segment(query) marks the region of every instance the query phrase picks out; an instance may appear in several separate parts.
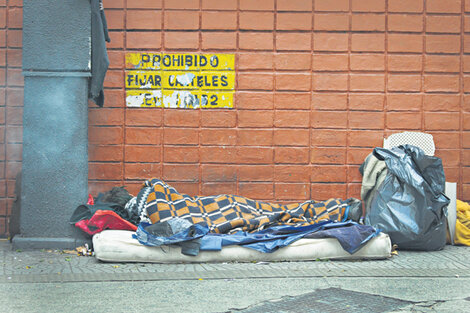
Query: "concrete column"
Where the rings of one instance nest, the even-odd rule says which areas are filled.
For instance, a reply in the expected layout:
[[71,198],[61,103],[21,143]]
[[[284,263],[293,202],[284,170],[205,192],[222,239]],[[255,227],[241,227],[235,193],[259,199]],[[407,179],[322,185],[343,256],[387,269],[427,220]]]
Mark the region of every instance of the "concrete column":
[[91,46],[91,13],[89,0],[23,0],[23,73],[25,77],[24,95],[23,148],[20,227],[21,233],[13,238],[15,248],[73,248],[87,240],[80,231],[67,222],[76,207],[87,200],[88,186],[88,78],[90,74]]

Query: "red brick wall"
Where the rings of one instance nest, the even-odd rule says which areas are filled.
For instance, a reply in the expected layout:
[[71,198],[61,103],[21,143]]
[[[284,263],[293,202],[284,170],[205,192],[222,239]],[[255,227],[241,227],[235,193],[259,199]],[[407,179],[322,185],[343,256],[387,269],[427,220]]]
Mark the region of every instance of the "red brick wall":
[[6,235],[8,231],[7,226],[7,217],[10,213],[14,195],[14,188],[16,175],[21,167],[22,149],[22,125],[23,103],[23,78],[21,74],[22,59],[22,0],[0,0],[0,237]]
[[[447,180],[458,182],[458,198],[470,201],[470,0],[139,0],[104,0],[112,42],[107,46],[111,64],[106,80],[106,101],[104,109],[89,105],[89,172],[90,192],[96,193],[117,185],[125,185],[136,194],[143,180],[153,177],[163,178],[181,191],[192,195],[203,194],[233,193],[270,201],[290,201],[336,197],[359,197],[361,177],[357,168],[373,147],[381,146],[384,137],[400,131],[424,131],[434,135],[438,156],[443,158]],[[136,52],[229,53],[236,55],[236,89],[234,109],[195,110],[148,108],[125,108],[124,78],[125,52]],[[1,63],[2,79],[0,116],[15,115],[14,122],[2,120],[2,156],[0,201],[11,200],[14,174],[22,156],[16,152],[20,138],[11,138],[5,130],[21,126],[21,79],[14,73],[19,72],[20,25],[7,19],[0,26],[1,53],[8,52],[8,67]],[[17,8],[0,0],[1,9],[11,18]],[[0,215],[4,216],[9,212],[4,208]]]

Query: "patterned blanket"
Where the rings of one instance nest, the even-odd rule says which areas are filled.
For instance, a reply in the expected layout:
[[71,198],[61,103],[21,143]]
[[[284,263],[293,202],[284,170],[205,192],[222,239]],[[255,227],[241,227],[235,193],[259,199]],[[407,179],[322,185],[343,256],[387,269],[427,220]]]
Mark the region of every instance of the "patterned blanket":
[[144,186],[138,196],[137,201],[145,201],[145,209],[152,223],[162,222],[177,217],[189,220],[192,224],[200,224],[209,227],[211,233],[232,233],[238,231],[258,231],[271,226],[284,225],[302,226],[314,224],[321,220],[342,221],[347,212],[348,202],[340,199],[332,199],[322,202],[311,200],[300,203],[295,203],[283,205],[253,200],[244,197],[232,195],[225,195],[198,197],[191,197],[187,195],[178,193],[175,188],[158,179],[154,179],[145,182]]

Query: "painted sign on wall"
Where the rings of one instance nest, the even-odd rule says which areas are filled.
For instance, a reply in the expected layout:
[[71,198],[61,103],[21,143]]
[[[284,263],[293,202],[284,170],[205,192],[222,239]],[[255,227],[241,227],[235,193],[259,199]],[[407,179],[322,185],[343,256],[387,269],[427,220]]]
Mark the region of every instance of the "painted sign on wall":
[[201,108],[232,108],[235,82],[234,54],[177,54],[155,53],[126,53],[126,73],[125,77],[126,97],[126,106],[131,107],[156,107],[192,109]]

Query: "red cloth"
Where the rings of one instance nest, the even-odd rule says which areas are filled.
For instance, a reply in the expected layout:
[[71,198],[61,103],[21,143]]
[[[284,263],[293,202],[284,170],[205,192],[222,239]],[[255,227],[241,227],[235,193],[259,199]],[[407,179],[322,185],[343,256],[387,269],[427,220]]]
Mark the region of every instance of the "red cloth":
[[85,219],[81,220],[74,225],[79,228],[88,234],[93,235],[102,231],[106,229],[121,230],[129,230],[136,231],[137,227],[133,224],[127,221],[122,218],[116,213],[112,211],[108,210],[97,210],[93,216],[89,219]]
[[87,204],[90,205],[94,205],[94,199],[92,195],[90,194],[89,193],[88,200]]

